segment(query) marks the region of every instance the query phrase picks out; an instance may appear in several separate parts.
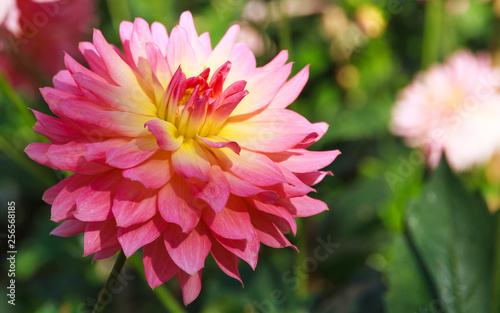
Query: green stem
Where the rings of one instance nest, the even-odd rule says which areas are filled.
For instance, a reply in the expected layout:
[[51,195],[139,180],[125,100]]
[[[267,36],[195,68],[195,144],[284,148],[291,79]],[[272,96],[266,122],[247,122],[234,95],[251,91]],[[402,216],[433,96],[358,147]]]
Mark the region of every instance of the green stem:
[[125,20],[129,21],[131,16],[130,11],[127,0],[107,0],[107,4],[112,23],[114,29],[118,29],[121,21]]
[[493,266],[493,291],[492,300],[491,313],[500,313],[500,211],[497,211],[496,214],[497,223],[496,236],[496,241],[495,254]]
[[26,104],[22,100],[19,96],[11,87],[0,72],[0,90],[3,92],[16,108],[27,126],[32,127],[36,121],[32,114],[30,113]]
[[101,292],[98,300],[94,308],[93,313],[99,313],[103,312],[104,308],[107,303],[109,299],[104,299],[104,295],[106,295],[111,292],[118,279],[117,279],[125,263],[126,259],[122,249],[117,258],[110,274],[107,279]]
[[443,0],[430,0],[425,3],[426,6],[425,17],[423,45],[422,58],[422,68],[425,69],[434,63],[439,61],[442,56],[442,43],[443,39],[442,32],[444,9],[444,5]]
[[[176,299],[170,292],[168,288],[164,285],[160,285],[154,289],[154,293],[160,302],[161,302],[165,309],[172,313],[187,313],[184,308],[180,305]],[[136,254],[135,254],[129,258],[131,264],[136,270],[136,271],[140,273],[145,281],[145,278],[143,266],[141,261],[137,259]]]

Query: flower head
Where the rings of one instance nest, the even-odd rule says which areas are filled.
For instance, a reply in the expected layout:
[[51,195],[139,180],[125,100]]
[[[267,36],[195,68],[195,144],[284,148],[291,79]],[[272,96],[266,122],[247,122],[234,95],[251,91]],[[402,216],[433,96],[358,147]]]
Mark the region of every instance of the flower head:
[[444,152],[451,167],[458,171],[462,171],[470,168],[475,165],[486,163],[500,146],[500,94],[498,90],[500,83],[500,71],[492,67],[490,59],[487,55],[480,55],[476,56],[466,51],[460,51],[451,56],[444,65],[435,65],[425,73],[419,75],[414,82],[403,90],[392,113],[392,131],[396,134],[404,137],[410,146],[421,147],[426,152],[429,164],[433,168],[437,166],[441,157]]
[[121,23],[120,33],[125,55],[106,41],[99,30],[95,30],[93,42],[80,43],[80,50],[87,60],[90,70],[65,55],[66,69],[54,77],[54,88],[43,88],[42,94],[57,118],[34,111],[38,120],[34,130],[49,139],[52,143],[33,143],[25,150],[32,159],[49,167],[75,173],[45,192],[44,198],[52,207],[52,220],[63,223],[51,232],[64,237],[84,232],[84,255],[95,254],[94,259],[108,258],[122,248],[127,258],[142,247],[146,278],[153,288],[176,276],[182,286],[185,304],[192,302],[200,292],[202,267],[209,252],[225,274],[240,280],[237,264],[242,259],[255,269],[260,243],[273,247],[292,246],[283,233],[296,231],[295,217],[312,216],[327,209],[326,204],[305,195],[330,172],[318,171],[336,159],[338,151],[313,152],[305,149],[325,133],[327,125],[323,123],[314,124],[286,108],[298,95],[308,79],[308,67],[287,81],[292,67],[284,51],[264,67],[257,67],[254,56],[246,44],[235,44],[239,26],[232,26],[213,50],[207,33],[197,36],[190,12],[184,12],[169,37],[163,24],[154,23],[150,26],[142,19]]
[[57,73],[63,66],[62,59],[64,50],[73,54],[77,52],[77,44],[89,34],[88,30],[96,20],[95,9],[95,0],[66,1],[62,0],[2,0],[0,7],[0,68],[2,72],[15,87],[22,87],[36,91],[40,78],[47,79]]

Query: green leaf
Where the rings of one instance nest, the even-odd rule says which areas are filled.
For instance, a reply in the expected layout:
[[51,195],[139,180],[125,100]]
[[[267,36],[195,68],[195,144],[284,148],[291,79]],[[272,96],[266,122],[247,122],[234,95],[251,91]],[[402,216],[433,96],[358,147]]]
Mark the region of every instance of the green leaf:
[[388,291],[385,296],[386,310],[387,313],[413,312],[419,312],[420,309],[428,308],[432,301],[432,296],[428,289],[420,268],[408,243],[403,234],[398,234],[393,239],[388,256],[390,260],[385,277],[388,287]]
[[484,200],[477,194],[472,194],[467,191],[446,163],[442,161],[439,167],[433,174],[429,182],[422,192],[420,199],[410,206],[407,215],[407,222],[410,236],[428,272],[433,285],[429,287],[437,298],[432,302],[435,309],[444,309],[448,313],[488,313],[491,305],[493,260],[495,229],[495,220],[489,213]]

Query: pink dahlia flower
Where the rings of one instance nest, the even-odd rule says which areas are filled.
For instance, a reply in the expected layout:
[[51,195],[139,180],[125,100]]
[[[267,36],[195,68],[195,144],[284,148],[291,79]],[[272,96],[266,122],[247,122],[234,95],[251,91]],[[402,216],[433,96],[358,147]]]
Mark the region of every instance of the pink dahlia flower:
[[435,168],[444,152],[451,167],[458,171],[462,171],[470,168],[475,165],[487,162],[500,147],[500,94],[498,90],[500,83],[500,71],[492,67],[490,59],[487,55],[475,55],[466,51],[460,51],[451,56],[444,65],[435,65],[426,72],[418,75],[414,82],[403,90],[392,113],[392,131],[397,135],[404,137],[410,146],[422,148],[425,152],[430,166]]
[[34,91],[38,88],[40,79],[47,79],[63,68],[63,51],[73,54],[77,53],[77,43],[85,38],[89,33],[90,26],[96,22],[95,7],[95,0],[2,0],[0,7],[0,70],[15,87],[25,87]]
[[42,94],[57,118],[34,111],[38,121],[33,129],[49,139],[52,143],[32,143],[25,150],[33,160],[55,169],[75,172],[70,176],[45,192],[44,200],[52,205],[52,220],[63,223],[52,231],[54,235],[69,236],[84,232],[84,256],[95,254],[94,259],[109,258],[122,248],[127,258],[142,247],[146,279],[153,288],[176,276],[181,285],[185,304],[192,302],[200,292],[202,267],[209,252],[225,274],[240,280],[237,264],[242,259],[255,269],[260,243],[276,248],[292,246],[283,233],[296,231],[295,217],[312,216],[327,209],[326,204],[305,195],[330,172],[318,171],[336,159],[338,151],[313,152],[305,149],[325,133],[327,124],[311,123],[300,115],[285,108],[298,96],[308,77],[308,67],[287,81],[292,67],[285,50],[264,67],[257,67],[254,56],[246,44],[235,44],[239,26],[232,26],[214,49],[207,34],[197,35],[190,12],[184,12],[169,37],[163,24],[154,23],[150,26],[142,19],[122,23],[119,29],[125,55],[107,42],[99,30],[94,31],[93,43],[83,42],[79,47],[90,69],[65,56],[66,69],[54,76],[54,88],[43,88]]

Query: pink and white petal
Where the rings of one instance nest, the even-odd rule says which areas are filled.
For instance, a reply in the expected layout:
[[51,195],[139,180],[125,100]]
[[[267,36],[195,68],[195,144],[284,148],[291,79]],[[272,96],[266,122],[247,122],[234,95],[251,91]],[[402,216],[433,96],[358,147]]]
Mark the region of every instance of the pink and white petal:
[[327,176],[333,176],[333,173],[330,171],[315,171],[317,172],[305,173],[296,173],[297,178],[307,185],[312,186],[313,186],[320,182]]
[[243,285],[239,272],[238,268],[239,258],[237,257],[226,249],[214,238],[212,241],[211,253],[214,259],[221,270],[229,276],[238,280]]
[[[124,51],[126,60],[132,60],[132,57],[130,49],[130,40],[132,36],[132,33],[134,25],[132,22],[128,21],[122,21],[119,27],[119,31],[120,37]],[[131,62],[129,64],[130,66],[134,66],[136,65]]]
[[277,165],[264,155],[246,150],[245,149],[241,150],[240,155],[237,154],[228,148],[222,148],[220,149],[212,149],[212,152],[218,160],[220,162],[225,166],[225,168],[241,179],[251,184],[258,186],[270,186],[287,181],[283,174]]
[[[83,95],[82,91],[80,89],[72,77],[72,74],[67,70],[61,70],[53,77],[52,81],[55,89],[60,90],[67,93],[78,97]],[[41,92],[43,90],[50,87],[44,87],[46,88],[41,88]]]
[[162,86],[164,91],[166,89],[171,78],[170,70],[167,62],[164,55],[156,44],[152,43],[146,43],[146,50],[147,58],[152,70],[158,81]]
[[122,172],[123,176],[132,180],[140,182],[145,187],[149,189],[157,189],[165,185],[170,179],[174,172],[170,160],[170,155],[168,152],[160,151],[155,153],[152,157],[140,164],[132,168],[126,169]]
[[158,119],[151,119],[144,124],[148,129],[155,137],[159,147],[164,150],[169,151],[174,151],[180,148],[183,142],[183,136],[179,135],[176,127],[171,123],[164,120]]
[[105,65],[95,47],[92,43],[88,42],[80,42],[79,49],[82,54],[87,62],[91,70],[109,82],[112,82],[112,80],[108,73],[108,71]]
[[197,203],[193,198],[188,189],[184,180],[180,177],[176,175],[172,177],[171,181],[158,191],[158,208],[161,215],[165,221],[179,225],[184,233],[188,233],[194,229],[198,223],[201,217],[201,207],[195,204]]
[[106,159],[108,164],[114,167],[124,169],[131,168],[141,163],[146,160],[154,154],[159,148],[157,144],[154,136],[145,136],[134,139],[125,145],[121,147],[111,149],[106,151]]
[[129,44],[131,53],[132,59],[139,70],[140,74],[145,74],[141,68],[141,60],[147,60],[146,47],[146,43],[154,42],[153,40],[149,25],[144,19],[140,18],[135,18]]
[[202,33],[199,37],[200,44],[203,50],[205,50],[207,54],[210,54],[212,52],[212,48],[210,36],[208,32]]
[[52,230],[50,234],[53,235],[61,237],[68,237],[76,235],[84,232],[86,228],[87,223],[76,220],[67,220]]
[[[162,235],[168,224],[161,218],[162,217],[158,215],[145,222],[125,228],[119,226],[117,236],[121,246],[123,248],[124,254],[128,257],[132,256],[138,249],[154,241]],[[165,250],[162,239],[162,246],[161,248]]]
[[298,149],[305,149],[312,145],[314,143],[321,139],[328,129],[329,125],[327,123],[323,122],[318,122],[320,123],[315,123],[311,124],[315,127],[315,129],[314,133],[309,134],[301,143],[297,144],[298,145],[293,148]]
[[194,274],[203,268],[207,256],[210,251],[211,243],[207,233],[206,226],[202,224],[200,224],[187,234],[182,232],[182,229],[176,225],[168,225],[164,233],[164,238],[165,246],[170,256],[180,269],[189,274]]
[[167,51],[166,58],[168,62],[172,76],[181,65],[183,71],[187,77],[191,77],[196,76],[199,72],[199,68],[202,64],[198,64],[195,52],[192,47],[189,40],[188,35],[185,29],[179,26],[175,26],[172,30],[167,46]]
[[249,48],[247,44],[241,43],[236,43],[234,46],[230,56],[228,60],[232,63],[232,68],[228,75],[224,84],[224,88],[239,80],[243,80],[251,76],[255,72],[256,68],[256,61],[255,57],[253,53]]
[[206,138],[199,136],[197,137],[204,143],[210,147],[218,149],[226,147],[232,150],[234,153],[239,154],[241,150],[241,148],[236,141],[227,141],[217,136],[213,136]]
[[202,272],[201,270],[194,274],[190,275],[181,270],[179,270],[176,276],[181,286],[183,297],[183,301],[186,306],[196,299],[199,294],[201,290],[201,276]]
[[332,163],[340,153],[340,150],[324,151],[310,151],[303,149],[289,149],[289,150],[277,153],[267,154],[269,158],[290,170],[291,172],[298,173],[307,173],[316,171],[325,167]]
[[118,136],[131,137],[133,138],[145,135],[149,133],[144,128],[145,123],[151,120],[154,116],[131,113],[127,112],[113,111],[104,111],[82,110],[81,114],[89,124],[93,125],[100,129],[104,129],[117,135]]
[[166,56],[167,47],[169,38],[168,37],[168,33],[164,25],[160,23],[156,22],[153,22],[151,26],[151,31],[154,43],[157,45],[161,52],[164,57]]
[[83,174],[90,175],[102,173],[112,169],[111,167],[93,162],[88,162],[84,157],[86,141],[82,142],[73,141],[60,145],[52,144],[46,152],[47,157],[52,164],[58,169]]
[[48,157],[47,156],[47,152],[52,144],[50,143],[31,143],[25,148],[25,152],[32,160],[48,167],[57,169],[57,167],[51,163]]
[[126,179],[122,179],[114,194],[113,204],[111,209],[118,227],[129,227],[133,225],[142,223],[152,218],[157,212],[157,191],[144,188],[140,183]]
[[279,204],[267,204],[251,199],[246,200],[256,209],[262,212],[269,214],[274,215],[281,219],[287,224],[287,228],[291,230],[294,235],[296,234],[297,230],[297,226],[295,221],[291,213],[285,208]]
[[250,240],[256,235],[252,225],[244,202],[240,198],[232,196],[229,200],[225,209],[217,213],[211,210],[203,210],[203,219],[212,232],[217,235],[224,238],[238,240],[246,239]]
[[35,132],[45,136],[54,143],[65,143],[72,140],[76,138],[82,137],[82,133],[74,128],[70,126],[63,121],[59,119],[42,113],[32,109],[32,113],[33,112],[37,121],[34,127]]
[[206,201],[215,212],[221,212],[225,207],[230,194],[230,187],[222,171],[218,165],[211,165],[211,179],[208,183],[195,178],[190,179],[186,180],[190,193],[195,197]]
[[119,251],[121,250],[121,246],[120,245],[116,245],[109,248],[96,252],[92,260],[94,261],[101,260],[109,258],[113,256]]
[[100,177],[100,175],[86,176],[88,175],[73,174],[61,182],[66,182],[66,185],[63,187],[54,200],[51,207],[51,220],[58,222],[68,219],[73,219],[74,217],[72,213],[76,210],[76,206],[75,199],[91,184]]
[[113,194],[122,178],[118,170],[108,174],[102,175],[81,192],[75,199],[77,210],[73,212],[74,217],[79,220],[87,222],[98,222],[106,220],[112,217],[111,207],[112,205]]
[[187,179],[192,178],[197,178],[204,181],[209,181],[211,176],[211,168],[210,163],[204,150],[197,142],[191,139],[186,139],[178,149],[172,153],[172,165],[177,174]]
[[205,66],[211,69],[216,69],[228,60],[233,48],[236,39],[239,32],[239,25],[232,25],[229,29],[208,57],[206,61]]
[[110,248],[114,246],[119,245],[117,238],[117,231],[115,222],[112,218],[105,221],[97,222],[92,222],[88,223],[85,229],[84,240],[84,257],[89,255],[105,249]]
[[298,96],[303,89],[308,79],[309,75],[309,64],[298,73],[292,78],[283,84],[282,88],[279,91],[268,107],[268,109],[283,109],[287,107],[296,100]]
[[213,234],[214,236],[221,245],[230,252],[240,258],[244,261],[249,264],[252,269],[255,269],[257,264],[258,258],[258,253],[260,246],[260,241],[256,232],[255,235],[251,240],[235,240],[229,239]]
[[315,192],[315,189],[305,184],[286,168],[282,166],[279,166],[281,170],[288,182],[289,183],[281,183],[271,187],[266,187],[276,192],[281,198],[285,198],[298,197],[303,196],[310,192]]
[[171,259],[165,247],[163,238],[161,237],[151,243],[143,247],[143,262],[145,271],[145,275],[149,285],[153,289],[171,279],[179,270],[176,264]]
[[[87,161],[91,162],[95,162],[103,164],[106,164],[106,151],[112,149],[121,147],[125,145],[131,141],[131,138],[112,138],[103,141],[93,142],[89,143],[85,145],[85,149],[84,156]],[[98,140],[104,139],[104,137],[99,138],[95,138]]]
[[298,197],[287,199],[281,199],[279,203],[291,213],[295,217],[307,217],[315,215],[327,210],[329,209],[326,204],[322,201],[312,198],[308,196],[304,196],[302,197]]
[[243,115],[257,111],[268,106],[275,97],[291,73],[292,64],[290,63],[279,68],[275,68],[268,71],[264,71],[257,73],[246,79],[247,82],[246,89],[249,93],[232,112],[231,116],[236,116]]
[[228,172],[223,172],[230,186],[231,194],[241,197],[254,197],[258,200],[264,203],[274,203],[278,201],[279,197],[276,192],[269,190],[265,190],[255,186],[239,178]]
[[258,235],[260,241],[264,244],[271,247],[275,248],[292,247],[296,250],[298,249],[291,244],[288,240],[283,234],[277,225],[271,220],[267,214],[254,209],[249,211],[255,230]]
[[236,141],[242,147],[256,151],[269,152],[280,152],[292,148],[303,141],[307,137],[311,134],[316,134],[316,127],[296,112],[285,109],[281,110],[266,110],[256,115],[244,120],[232,117],[228,119],[225,125],[219,132],[219,136],[231,141]]
[[190,43],[195,53],[198,64],[204,64],[210,52],[203,48],[201,44],[197,33],[195,27],[192,15],[189,11],[186,11],[181,14],[179,22],[179,26],[185,29]]

